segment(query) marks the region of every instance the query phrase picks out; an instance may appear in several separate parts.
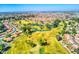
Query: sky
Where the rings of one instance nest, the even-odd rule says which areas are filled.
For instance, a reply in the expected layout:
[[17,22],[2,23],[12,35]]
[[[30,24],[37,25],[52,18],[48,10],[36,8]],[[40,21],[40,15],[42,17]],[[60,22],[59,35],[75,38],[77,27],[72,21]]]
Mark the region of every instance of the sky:
[[26,11],[79,11],[79,4],[0,4],[0,12],[13,12]]

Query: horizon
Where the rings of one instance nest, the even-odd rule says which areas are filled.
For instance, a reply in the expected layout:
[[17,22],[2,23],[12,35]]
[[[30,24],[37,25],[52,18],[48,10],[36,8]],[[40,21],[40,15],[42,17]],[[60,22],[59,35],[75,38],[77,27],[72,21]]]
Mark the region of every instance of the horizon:
[[35,12],[48,11],[53,11],[53,12],[57,11],[58,13],[58,11],[62,12],[63,11],[79,11],[79,4],[0,4],[0,12],[29,12],[27,11],[31,12],[29,11]]
[[28,12],[79,12],[79,11],[3,11],[5,12],[0,12],[1,13],[9,13],[7,12],[14,13],[12,12],[17,13]]

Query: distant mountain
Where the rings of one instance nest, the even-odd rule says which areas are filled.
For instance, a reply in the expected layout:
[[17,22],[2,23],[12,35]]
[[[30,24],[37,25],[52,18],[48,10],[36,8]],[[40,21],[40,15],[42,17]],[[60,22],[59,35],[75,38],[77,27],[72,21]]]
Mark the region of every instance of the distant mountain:
[[24,12],[20,11],[18,12],[0,12],[0,14],[27,14],[40,13],[75,13],[73,12],[79,13],[79,11],[22,11]]

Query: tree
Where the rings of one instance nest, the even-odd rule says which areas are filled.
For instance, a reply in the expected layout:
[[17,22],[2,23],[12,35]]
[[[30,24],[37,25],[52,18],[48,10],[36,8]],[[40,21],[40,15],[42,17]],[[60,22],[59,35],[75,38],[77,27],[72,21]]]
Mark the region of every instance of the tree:
[[73,51],[77,52],[78,55],[79,53],[79,48],[78,48]]
[[24,33],[28,34],[32,34],[32,33],[36,31],[34,30],[32,30],[32,28],[30,24],[26,24],[28,25],[24,24],[21,28]]
[[58,26],[61,21],[58,19],[56,19],[53,23],[53,27],[56,28],[54,27],[58,27]]
[[77,17],[72,17],[71,20],[74,20],[79,23],[79,18]]
[[2,22],[0,20],[0,32],[4,32],[6,29]]

